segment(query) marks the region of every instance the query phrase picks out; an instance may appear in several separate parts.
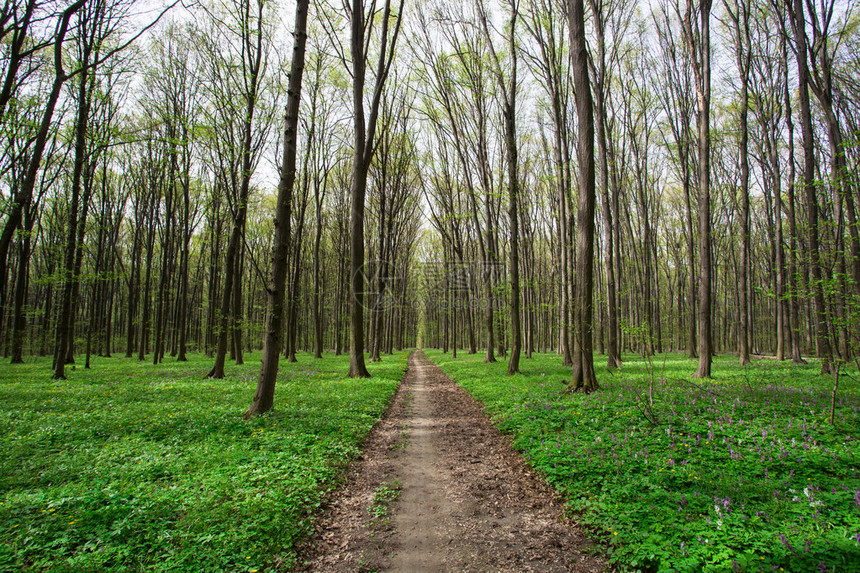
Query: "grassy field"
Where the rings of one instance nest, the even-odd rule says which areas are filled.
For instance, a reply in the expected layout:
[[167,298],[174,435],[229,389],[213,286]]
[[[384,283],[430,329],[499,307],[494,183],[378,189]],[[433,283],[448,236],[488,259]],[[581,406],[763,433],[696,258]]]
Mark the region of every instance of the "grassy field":
[[197,355],[182,365],[169,360],[158,366],[123,358],[97,359],[92,370],[69,370],[69,381],[51,381],[49,359],[23,365],[0,364],[0,570],[105,571],[250,571],[288,568],[294,560],[293,543],[308,530],[311,516],[373,424],[384,411],[406,368],[406,352],[370,366],[372,380],[347,380],[348,357],[327,356],[320,361],[301,354],[298,364],[281,363],[273,414],[245,422],[241,414],[250,403],[259,371],[259,353],[246,358],[246,366],[228,366],[226,380],[204,380],[212,360]]
[[[744,369],[733,355],[715,358],[713,381],[691,381],[696,363],[678,354],[659,355],[649,363],[634,355],[624,355],[624,367],[613,375],[605,371],[603,356],[596,359],[601,390],[589,396],[567,393],[562,380],[571,374],[556,355],[540,355],[521,361],[522,375],[507,377],[505,362],[482,365],[483,354],[453,358],[430,350],[427,355],[486,406],[498,427],[512,435],[516,447],[566,497],[570,509],[589,525],[595,537],[605,540],[613,562],[623,569],[653,571],[772,571],[825,572],[860,571],[860,381],[855,367],[842,374],[833,427],[828,422],[833,378],[818,376],[819,364],[797,366],[763,359]],[[648,396],[653,374],[653,405]]]

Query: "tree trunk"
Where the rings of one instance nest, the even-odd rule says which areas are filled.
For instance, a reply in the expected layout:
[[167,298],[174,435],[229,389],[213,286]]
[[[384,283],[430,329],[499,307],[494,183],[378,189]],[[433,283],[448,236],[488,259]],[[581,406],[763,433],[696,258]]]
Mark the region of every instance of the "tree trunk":
[[187,339],[189,306],[188,299],[189,271],[189,257],[191,236],[190,225],[190,183],[189,174],[186,173],[183,183],[182,247],[180,261],[179,291],[177,304],[178,326],[177,362],[187,362]]
[[267,412],[272,408],[281,344],[281,337],[284,332],[283,323],[286,280],[289,262],[288,257],[290,242],[290,226],[293,188],[296,176],[296,159],[301,86],[305,57],[308,0],[298,0],[296,9],[293,56],[289,79],[282,167],[278,191],[278,198],[275,222],[275,233],[271,256],[270,285],[267,291],[267,310],[261,371],[252,404],[245,413],[246,418]]
[[[173,218],[172,207],[172,201],[175,172],[175,150],[171,150],[170,166],[167,183],[164,187],[165,192],[164,201],[165,206],[163,232],[161,243],[162,257],[159,285],[156,294],[156,307],[153,364],[157,365],[162,359],[165,343],[164,339],[166,318],[167,314],[165,300],[171,275],[169,271],[169,261],[172,241],[171,224]],[[169,131],[171,140],[175,139],[172,129]]]
[[814,324],[819,355],[822,361],[821,370],[822,374],[832,374],[832,355],[828,333],[829,327],[825,309],[822,285],[822,276],[819,244],[817,187],[815,183],[815,166],[813,130],[809,93],[809,74],[807,62],[808,49],[806,39],[804,9],[803,0],[794,0],[794,22],[793,22],[797,52],[798,76],[798,89],[800,104],[802,143],[804,152],[804,166],[803,181],[807,206],[809,263],[814,296],[815,314]]
[[594,371],[592,331],[594,224],[595,196],[594,124],[592,99],[588,67],[588,57],[585,40],[584,7],[583,0],[568,0],[568,11],[573,80],[577,113],[578,138],[577,147],[578,168],[577,251],[577,270],[574,330],[575,334],[574,361],[571,383],[573,389],[591,392],[599,388]]
[[748,88],[752,56],[749,28],[750,8],[748,3],[738,1],[735,13],[731,9],[730,3],[725,3],[734,25],[736,57],[736,64],[740,78],[741,90],[740,96],[739,155],[741,175],[741,232],[739,302],[740,322],[738,332],[739,363],[742,367],[750,364],[750,348],[751,326],[750,322],[752,303],[750,299],[750,284],[751,248],[749,178],[750,178],[748,140],[749,88]]
[[[519,215],[518,211],[519,187],[518,160],[516,138],[516,93],[516,59],[514,59],[514,69],[511,84],[509,98],[504,107],[505,136],[508,167],[510,239],[511,311],[511,333],[512,337],[511,352],[508,365],[508,375],[519,373],[519,364],[521,349],[521,296],[519,278]],[[515,14],[511,22],[511,41],[512,53],[516,54],[514,42]]]
[[[75,129],[74,161],[72,179],[72,194],[69,207],[68,230],[64,261],[64,274],[63,297],[57,325],[53,379],[65,379],[65,368],[71,335],[70,330],[73,326],[73,296],[76,279],[75,274],[75,261],[77,249],[78,219],[83,173],[86,159],[87,139],[87,130],[90,104],[88,84],[90,73],[88,69],[79,75],[78,96],[78,106]],[[88,65],[92,44],[85,40],[83,44],[82,66]]]
[[239,247],[235,255],[236,259],[233,268],[233,293],[231,299],[232,307],[230,325],[230,334],[232,342],[232,357],[236,365],[243,365],[244,361],[242,335],[244,322],[242,286],[244,273],[244,241],[245,229],[243,220],[242,228],[240,232]]
[[694,40],[691,0],[688,0],[685,22],[687,41],[696,77],[698,148],[698,194],[699,220],[698,239],[699,271],[698,346],[699,362],[695,377],[700,378],[710,378],[713,351],[712,330],[712,299],[710,215],[710,79],[710,24],[711,0],[703,0],[699,7],[701,21],[700,36],[698,43]]
[[[373,97],[366,124],[364,94],[367,56],[367,46],[365,40],[365,17],[363,0],[353,0],[351,8],[351,47],[353,86],[354,134],[354,148],[350,207],[351,313],[350,365],[349,376],[353,378],[370,377],[364,358],[364,299],[365,277],[364,228],[365,200],[368,170],[375,147],[374,138],[383,87],[389,72],[402,19],[403,0],[399,4],[396,14],[392,14],[390,0],[386,0],[382,15],[381,42]],[[389,39],[389,26],[392,15],[397,19],[393,33]]]
[[314,190],[314,194],[316,215],[316,224],[313,251],[313,314],[315,341],[314,348],[314,358],[322,358],[323,346],[323,322],[321,308],[321,300],[323,287],[321,278],[320,265],[320,251],[323,226],[323,214],[322,209],[323,203],[323,199],[320,193],[320,184],[316,181]]
[[139,224],[140,218],[139,204],[135,206],[135,223],[133,227],[134,238],[133,238],[128,286],[127,324],[126,332],[127,336],[126,341],[126,358],[132,358],[135,346],[135,319],[137,315],[137,303],[140,284],[140,256],[141,244],[140,235],[142,231]]
[[24,217],[24,226],[19,241],[18,263],[14,301],[14,311],[11,360],[11,364],[23,363],[23,350],[26,327],[26,318],[25,309],[27,301],[29,282],[29,262],[31,250],[31,234],[34,222],[33,206],[25,206]]

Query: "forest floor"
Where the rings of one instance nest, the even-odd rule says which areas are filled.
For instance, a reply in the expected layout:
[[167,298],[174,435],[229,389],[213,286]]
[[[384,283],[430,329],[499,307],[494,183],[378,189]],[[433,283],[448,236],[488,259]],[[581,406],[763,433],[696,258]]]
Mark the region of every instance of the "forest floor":
[[299,551],[307,571],[394,571],[411,573],[449,571],[567,571],[580,572],[605,570],[605,560],[595,555],[602,552],[565,515],[560,500],[512,448],[510,438],[500,433],[491,423],[483,407],[419,351],[410,355],[408,372],[384,418],[376,426],[365,443],[362,455],[348,468],[345,484],[332,498],[310,537]]
[[429,358],[485,407],[494,425],[507,436],[531,467],[564,498],[566,511],[599,543],[612,566],[621,570],[721,572],[725,571],[860,572],[860,374],[853,365],[843,366],[834,402],[834,377],[821,375],[819,361],[798,365],[766,358],[741,367],[736,355],[715,356],[712,379],[691,379],[697,363],[682,353],[667,353],[649,358],[625,353],[622,367],[610,373],[604,368],[605,356],[594,357],[601,389],[591,394],[572,393],[564,381],[571,374],[558,355],[536,353],[520,362],[520,375],[508,376],[506,360],[486,365],[480,355],[426,350]]
[[556,354],[536,354],[521,361],[521,374],[509,377],[505,360],[486,365],[481,355],[428,350],[424,354],[402,352],[371,365],[372,379],[348,379],[348,356],[301,354],[297,363],[281,363],[273,413],[246,421],[240,416],[253,396],[260,367],[259,353],[247,354],[245,366],[230,365],[224,380],[203,379],[212,361],[200,353],[184,363],[98,357],[91,368],[69,369],[69,380],[50,380],[50,358],[30,358],[26,364],[0,366],[0,571],[233,571],[250,573],[293,570],[356,571],[593,571],[609,565],[620,570],[860,572],[860,371],[844,365],[834,401],[834,377],[822,376],[816,360],[800,365],[763,358],[741,367],[735,355],[716,356],[712,380],[691,380],[696,362],[677,352],[648,358],[626,353],[622,369],[599,372],[600,390],[588,395],[570,392],[564,381],[571,373]]
[[327,354],[318,360],[303,352],[296,363],[280,362],[274,412],[245,421],[242,416],[253,395],[260,370],[260,352],[245,354],[245,365],[229,364],[224,380],[204,378],[213,361],[202,354],[191,355],[186,363],[169,359],[158,365],[132,358],[95,358],[91,369],[68,368],[69,380],[51,380],[51,358],[29,358],[26,364],[0,366],[0,571],[231,571],[243,573],[291,570],[296,562],[295,543],[310,532],[319,507],[341,482],[343,471],[360,452],[359,447],[386,410],[407,369],[408,352],[400,352],[373,366],[373,379],[348,379],[348,356]]

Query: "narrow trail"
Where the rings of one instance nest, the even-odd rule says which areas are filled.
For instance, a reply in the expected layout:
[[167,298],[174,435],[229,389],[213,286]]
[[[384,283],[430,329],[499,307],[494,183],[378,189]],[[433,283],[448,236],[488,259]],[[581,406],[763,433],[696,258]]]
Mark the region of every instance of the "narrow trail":
[[428,376],[425,372],[432,367],[419,360],[413,360],[409,368],[415,373],[411,390],[413,398],[405,428],[409,441],[399,474],[399,481],[402,487],[393,520],[397,543],[389,570],[407,572],[427,572],[444,571],[446,551],[452,537],[459,537],[455,502],[446,497],[445,486],[453,477],[439,458],[437,447],[442,431],[439,420],[434,418],[431,400],[432,387],[427,384]]
[[[489,421],[481,406],[418,350],[410,356],[408,372],[384,418],[372,431],[358,460],[348,469],[344,486],[336,492],[310,539],[300,548],[304,571],[386,571],[402,573],[455,571],[558,572],[593,572],[607,569],[605,561],[592,555],[592,543],[564,517],[560,502],[511,447],[509,438],[499,433]],[[399,487],[399,496],[386,505],[381,499],[380,492]]]

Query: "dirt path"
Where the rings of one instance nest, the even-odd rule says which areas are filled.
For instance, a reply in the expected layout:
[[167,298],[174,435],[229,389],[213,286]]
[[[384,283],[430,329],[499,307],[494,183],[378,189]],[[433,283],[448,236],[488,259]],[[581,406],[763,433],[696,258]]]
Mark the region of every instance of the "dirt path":
[[[519,454],[511,450],[510,439],[500,434],[490,423],[479,404],[451,380],[419,350],[409,357],[409,370],[385,417],[370,434],[362,457],[348,469],[345,485],[335,494],[311,539],[301,548],[306,571],[389,571],[403,573],[455,571],[491,571],[590,572],[606,569],[604,560],[590,555],[591,543],[569,522],[564,521],[561,506],[549,488],[530,471]],[[399,492],[393,501],[388,500],[392,491]]]

